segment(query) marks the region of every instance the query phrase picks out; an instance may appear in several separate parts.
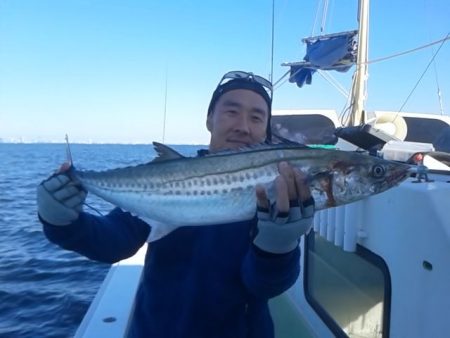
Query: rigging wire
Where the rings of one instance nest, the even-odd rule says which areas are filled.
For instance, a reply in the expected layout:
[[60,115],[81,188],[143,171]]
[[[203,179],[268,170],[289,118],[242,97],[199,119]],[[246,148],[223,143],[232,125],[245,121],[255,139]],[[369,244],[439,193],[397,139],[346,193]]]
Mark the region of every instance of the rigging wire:
[[[354,103],[354,99],[350,93],[347,98],[346,102],[339,117],[342,125],[346,125],[350,122],[352,111],[352,107]],[[351,93],[354,93],[354,88],[356,84],[355,79],[356,73],[353,74],[352,82],[352,86]]]
[[438,75],[436,66],[436,62],[434,62],[434,68],[435,78],[437,87],[438,103],[439,101],[440,113],[442,115],[444,115],[444,109],[443,104],[442,95],[440,87]]
[[[437,91],[437,96],[441,115],[444,115],[444,111],[442,99],[438,73],[436,63],[437,65],[436,59],[433,63],[434,72]],[[431,39],[432,36],[430,27],[431,27],[430,23],[431,23],[433,19],[432,19],[428,2],[425,0],[423,0],[424,11],[426,19],[426,23],[428,40],[432,40]],[[432,56],[433,55],[435,51],[433,47],[432,47],[430,51],[430,55]]]
[[[273,80],[274,57],[274,39],[275,27],[274,29],[275,23],[275,0],[272,0],[272,16],[271,21],[272,19],[271,26],[271,63],[270,82],[274,81]],[[273,100],[273,92],[272,90],[271,97],[272,95],[271,99]]]
[[314,36],[315,30],[316,32],[316,27],[319,15],[319,13],[321,5],[321,0],[319,0],[318,3],[316,12],[315,16],[312,30],[310,36]]
[[414,52],[422,49],[427,48],[436,44],[441,43],[441,45],[448,40],[450,40],[450,33],[443,38],[427,44],[408,50],[394,54],[384,57],[368,61],[367,64],[377,63],[400,56]]
[[[319,70],[317,70],[320,75],[328,82],[338,90],[343,96],[347,98],[349,95],[348,91],[330,74],[326,72]],[[283,84],[289,80],[289,78],[283,79],[290,73],[290,69],[278,80],[273,85],[273,90],[280,88]],[[296,75],[296,73],[300,71],[300,69],[299,69],[290,77],[292,77]],[[281,81],[284,79],[283,83]]]
[[[435,78],[436,85],[437,89],[437,93],[439,106],[441,116],[444,115],[444,111],[442,98],[440,86],[439,81],[438,73],[437,71],[436,60],[433,61],[433,66]],[[432,47],[431,54],[435,53],[434,52],[434,49]]]
[[328,8],[329,4],[328,0],[324,0],[324,6],[322,14],[322,18],[320,31],[322,34],[325,30],[325,26],[327,18]]
[[350,112],[351,106],[350,102],[351,102],[350,96],[349,96],[339,116],[339,121],[340,121],[342,126],[349,124],[350,116],[351,110]]
[[[281,83],[280,83],[290,72],[290,68],[286,73],[281,76],[272,86],[274,91],[279,88],[286,82],[290,79],[289,78],[285,79],[286,80]],[[295,76],[295,74],[299,71],[297,71],[291,76]]]
[[[440,86],[436,63],[437,63],[436,60],[433,62],[435,78],[437,89],[437,93],[439,106],[441,115],[444,115],[444,110],[443,103]],[[433,54],[434,50],[432,47],[432,52]]]
[[434,54],[432,58],[423,72],[419,78],[415,85],[406,99],[398,111],[399,112],[401,112],[404,107],[407,103],[424,76],[433,62],[435,58],[441,49],[444,44],[450,37],[450,33],[449,32],[445,38],[440,41],[442,41],[441,44],[437,50]]
[[[271,31],[272,36],[271,47],[271,70],[269,76],[269,80],[273,83],[274,79],[273,70],[274,64],[275,32],[275,0],[272,0],[272,16],[271,21],[272,19],[271,25],[272,33]],[[282,4],[277,6],[277,8],[278,8],[276,17],[282,21],[283,16],[286,11],[288,3],[289,0],[284,0]],[[273,89],[276,83],[277,84],[281,79],[274,84],[272,84]],[[281,77],[283,78],[287,75],[285,74]],[[272,90],[272,96],[274,91],[275,90]]]
[[349,95],[349,93],[344,86],[341,85],[332,75],[325,71],[323,71],[319,69],[318,71],[317,69],[318,74],[320,75],[328,82],[340,92],[343,96],[347,98]]

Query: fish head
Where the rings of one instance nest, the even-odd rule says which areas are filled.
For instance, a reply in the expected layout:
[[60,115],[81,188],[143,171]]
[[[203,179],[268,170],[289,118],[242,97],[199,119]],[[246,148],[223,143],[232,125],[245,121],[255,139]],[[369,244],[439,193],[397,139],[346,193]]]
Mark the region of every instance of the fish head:
[[330,180],[331,185],[329,189],[328,198],[328,205],[333,206],[345,204],[359,200],[385,191],[398,185],[410,175],[410,166],[406,164],[397,162],[389,161],[374,157],[365,155],[361,155],[360,159],[350,161],[346,163],[342,162],[336,164],[332,170],[332,177]]
[[368,179],[371,183],[369,191],[374,194],[380,193],[398,185],[408,177],[410,176],[410,167],[412,166],[406,164],[397,162],[381,160],[382,161],[374,161],[371,166],[370,170],[368,170]]

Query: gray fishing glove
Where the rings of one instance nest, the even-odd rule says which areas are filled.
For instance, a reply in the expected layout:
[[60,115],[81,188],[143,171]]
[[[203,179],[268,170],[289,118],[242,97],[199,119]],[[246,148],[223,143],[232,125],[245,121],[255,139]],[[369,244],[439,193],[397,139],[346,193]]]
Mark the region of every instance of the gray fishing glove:
[[291,201],[289,212],[285,213],[277,212],[276,205],[272,205],[271,210],[259,207],[257,208],[258,225],[258,232],[254,240],[256,246],[264,251],[277,254],[287,253],[293,250],[298,246],[300,237],[309,231],[313,225],[314,207],[314,199],[310,198],[299,205],[298,201]]
[[67,225],[74,221],[78,218],[87,194],[81,187],[75,183],[66,175],[61,173],[52,176],[42,182],[37,189],[37,195],[38,213],[43,220],[53,225]]

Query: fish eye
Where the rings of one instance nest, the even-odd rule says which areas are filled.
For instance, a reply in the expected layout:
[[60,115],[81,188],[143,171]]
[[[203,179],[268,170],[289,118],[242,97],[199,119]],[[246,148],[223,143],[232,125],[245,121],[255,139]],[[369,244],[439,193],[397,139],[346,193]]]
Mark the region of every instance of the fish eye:
[[385,166],[379,165],[381,164],[377,164],[372,167],[372,176],[376,178],[381,178],[385,176],[386,171],[384,167]]

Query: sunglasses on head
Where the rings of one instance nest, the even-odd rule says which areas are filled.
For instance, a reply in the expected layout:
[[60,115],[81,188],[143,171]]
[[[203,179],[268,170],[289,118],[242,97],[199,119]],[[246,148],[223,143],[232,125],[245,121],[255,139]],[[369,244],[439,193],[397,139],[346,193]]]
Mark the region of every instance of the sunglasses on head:
[[272,97],[272,83],[268,80],[260,76],[254,74],[250,72],[240,71],[230,71],[224,75],[219,83],[219,86],[223,84],[228,80],[237,79],[242,79],[257,83],[264,87],[268,92],[270,97]]

